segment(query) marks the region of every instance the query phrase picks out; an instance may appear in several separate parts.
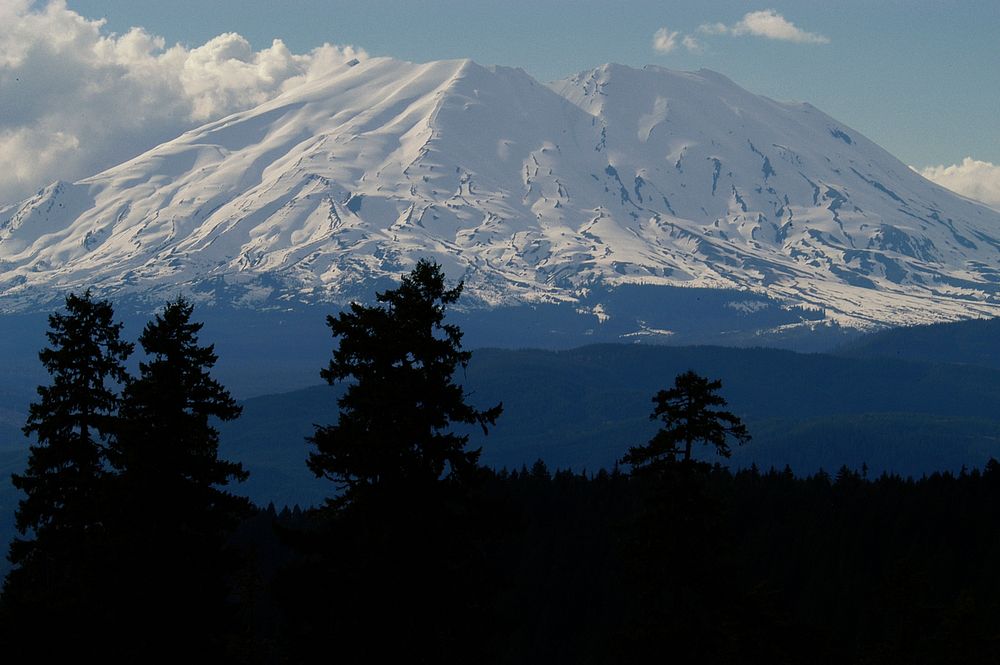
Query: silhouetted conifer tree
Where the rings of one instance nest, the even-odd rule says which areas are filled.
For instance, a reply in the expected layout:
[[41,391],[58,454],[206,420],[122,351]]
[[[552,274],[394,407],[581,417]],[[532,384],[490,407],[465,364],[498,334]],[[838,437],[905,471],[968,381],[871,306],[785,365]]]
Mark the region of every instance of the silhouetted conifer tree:
[[182,298],[170,302],[147,326],[138,340],[149,359],[139,364],[140,375],[125,388],[122,412],[125,428],[118,442],[112,447],[111,461],[135,496],[151,500],[153,510],[166,510],[171,521],[193,529],[202,527],[212,534],[244,513],[247,501],[219,489],[231,482],[245,480],[248,475],[241,464],[218,459],[219,436],[212,420],[227,421],[237,418],[242,410],[228,392],[210,373],[217,360],[213,345],[198,345],[198,334],[203,324],[190,321],[194,306]]
[[[52,378],[51,385],[38,387],[39,401],[31,404],[24,434],[36,436],[24,474],[13,474],[12,483],[25,494],[16,511],[16,526],[23,537],[12,542],[8,559],[15,565],[6,582],[3,598],[23,629],[41,618],[54,632],[76,630],[95,609],[97,550],[106,538],[104,447],[117,430],[119,398],[115,387],[127,378],[123,364],[134,346],[120,339],[121,323],[115,323],[111,303],[94,299],[89,289],[83,296],[67,295],[64,311],[49,316],[48,346],[38,356]],[[43,652],[56,645],[51,642],[33,646]]]
[[[215,640],[223,632],[226,600],[225,576],[232,564],[223,550],[227,536],[250,509],[249,501],[221,489],[231,481],[243,481],[248,475],[240,464],[218,459],[218,433],[212,421],[235,419],[242,411],[224,387],[209,375],[217,359],[213,347],[198,344],[198,334],[203,324],[191,321],[193,306],[181,297],[171,302],[147,324],[138,341],[149,358],[139,364],[140,375],[125,388],[121,413],[124,426],[108,457],[117,471],[118,514],[112,535],[118,551],[121,574],[117,578],[122,605],[145,609],[182,608],[160,616],[160,625],[141,613],[128,617],[134,641],[129,648],[159,650],[175,647],[187,649],[221,648]],[[167,637],[173,632],[179,635],[172,644]]]
[[456,325],[443,323],[446,307],[458,301],[463,284],[446,290],[440,266],[422,259],[397,288],[377,294],[378,306],[367,306],[352,302],[350,309],[326,320],[339,345],[321,376],[328,382],[351,381],[338,403],[341,411],[336,425],[318,426],[310,441],[317,449],[309,455],[308,466],[318,476],[328,477],[342,486],[343,494],[332,502],[341,507],[373,491],[398,486],[428,485],[443,479],[459,483],[469,479],[475,469],[481,450],[466,450],[468,435],[447,431],[452,423],[480,424],[484,433],[502,412],[502,404],[481,412],[466,403],[463,388],[452,381],[456,368],[466,366],[472,354],[461,349],[462,332]]
[[668,390],[660,390],[653,399],[655,405],[650,420],[662,419],[664,425],[645,446],[631,447],[621,462],[632,465],[635,470],[660,469],[665,465],[678,460],[685,462],[691,461],[694,443],[700,443],[713,446],[720,456],[728,458],[731,453],[728,443],[729,438],[735,439],[740,446],[750,440],[750,436],[741,420],[729,411],[716,410],[712,407],[726,406],[726,400],[715,393],[721,388],[721,380],[711,381],[691,371],[676,376],[674,387]]
[[732,602],[732,590],[722,583],[713,568],[722,558],[719,552],[726,552],[721,503],[712,486],[709,465],[692,461],[693,447],[697,443],[713,446],[721,457],[730,457],[729,437],[742,444],[751,438],[742,422],[734,414],[714,408],[727,405],[725,400],[715,392],[721,388],[721,381],[711,381],[690,371],[677,376],[673,388],[656,393],[651,420],[661,419],[664,425],[645,446],[631,447],[621,461],[631,465],[643,483],[643,506],[637,515],[632,550],[638,602],[630,636],[628,660],[641,660],[657,653],[662,643],[672,644],[672,655],[680,662],[732,662],[726,632],[720,629],[720,619]]
[[[485,434],[501,412],[501,404],[482,411],[467,404],[463,388],[452,380],[457,367],[466,367],[471,354],[461,349],[462,332],[456,325],[444,323],[445,309],[458,300],[463,285],[447,290],[439,265],[421,260],[398,288],[379,293],[374,307],[357,304],[326,321],[339,344],[321,376],[330,383],[347,382],[336,424],[316,427],[307,466],[318,476],[335,480],[341,493],[328,501],[329,530],[316,555],[316,567],[298,579],[298,598],[306,588],[327,585],[321,606],[295,608],[294,629],[304,631],[297,645],[309,652],[302,658],[320,656],[332,639],[343,662],[368,662],[399,658],[412,662],[474,662],[485,645],[485,589],[481,548],[475,546],[485,524],[469,494],[479,475],[479,450],[467,450],[468,435],[450,430],[454,424],[479,425]],[[325,598],[339,598],[334,609]]]

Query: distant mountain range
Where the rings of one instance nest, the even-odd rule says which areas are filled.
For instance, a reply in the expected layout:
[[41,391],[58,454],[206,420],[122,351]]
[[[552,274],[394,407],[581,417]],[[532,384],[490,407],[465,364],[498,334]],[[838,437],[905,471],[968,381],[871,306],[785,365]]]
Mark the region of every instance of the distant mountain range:
[[[1000,213],[932,184],[866,138],[808,104],[777,102],[748,92],[720,74],[608,65],[544,86],[519,69],[484,67],[467,60],[416,64],[374,57],[297,88],[253,109],[195,129],[122,165],[76,183],[54,183],[26,201],[0,208],[0,311],[48,309],[64,290],[93,287],[103,294],[155,304],[183,290],[200,302],[261,308],[344,302],[388,285],[422,256],[438,259],[451,279],[466,281],[465,307],[476,309],[547,304],[564,307],[597,327],[614,315],[629,323],[621,334],[667,338],[676,330],[656,325],[646,297],[632,298],[622,288],[698,287],[727,294],[718,307],[740,317],[773,312],[750,325],[773,330],[830,323],[861,328],[984,317],[1000,314]],[[733,328],[720,322],[715,333]]]

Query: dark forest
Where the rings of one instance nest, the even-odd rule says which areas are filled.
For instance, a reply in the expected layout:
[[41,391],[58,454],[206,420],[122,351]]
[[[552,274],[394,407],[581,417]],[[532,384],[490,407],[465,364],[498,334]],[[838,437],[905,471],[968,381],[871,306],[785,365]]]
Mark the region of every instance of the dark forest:
[[27,468],[12,479],[22,494],[0,609],[0,648],[7,662],[62,658],[116,662],[303,663],[311,662],[546,663],[979,663],[1000,661],[1000,464],[915,479],[848,468],[800,477],[785,469],[733,471],[722,464],[734,446],[753,446],[752,432],[725,405],[725,377],[663,376],[663,390],[650,397],[650,416],[661,428],[649,441],[622,441],[620,465],[595,472],[550,470],[543,461],[517,469],[492,469],[481,464],[479,443],[504,416],[502,403],[474,409],[452,376],[470,361],[459,328],[445,319],[463,287],[447,288],[439,265],[420,261],[397,289],[381,292],[374,306],[356,304],[326,320],[337,346],[320,373],[328,383],[347,386],[309,438],[311,453],[302,463],[330,484],[328,499],[316,508],[256,506],[239,494],[243,465],[219,458],[217,424],[240,417],[240,407],[211,373],[217,352],[199,341],[193,305],[181,298],[166,304],[137,339],[144,356],[134,377],[123,368],[136,346],[122,338],[111,304],[87,294],[67,296],[65,309],[49,317],[48,346],[38,355],[52,381],[40,388],[23,431],[34,440]]

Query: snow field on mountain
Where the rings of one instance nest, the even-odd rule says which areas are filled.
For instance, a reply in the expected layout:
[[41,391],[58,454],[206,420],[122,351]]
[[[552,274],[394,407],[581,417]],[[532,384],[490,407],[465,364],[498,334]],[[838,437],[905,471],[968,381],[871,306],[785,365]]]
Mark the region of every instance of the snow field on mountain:
[[807,104],[781,103],[747,92],[720,74],[607,65],[546,86],[517,69],[480,66],[468,60],[416,64],[374,57],[297,87],[256,108],[209,124],[100,174],[73,184],[56,183],[25,202],[0,210],[0,305],[7,309],[38,307],[60,289],[95,287],[101,292],[150,296],[192,289],[209,299],[219,281],[240,304],[348,300],[371,280],[397,278],[423,256],[437,259],[451,278],[466,280],[466,295],[485,306],[538,301],[574,301],[594,285],[640,284],[743,289],[826,310],[829,320],[863,328],[1000,314],[1000,214],[930,183],[864,137]]

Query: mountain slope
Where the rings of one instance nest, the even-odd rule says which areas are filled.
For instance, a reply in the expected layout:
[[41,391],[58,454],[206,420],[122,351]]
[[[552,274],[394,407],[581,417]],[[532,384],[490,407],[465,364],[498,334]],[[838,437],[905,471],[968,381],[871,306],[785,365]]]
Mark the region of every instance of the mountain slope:
[[970,318],[1000,314],[1000,214],[929,183],[873,143],[806,104],[784,104],[751,94],[719,74],[609,65],[545,87],[520,70],[480,66],[468,60],[413,64],[377,57],[304,85],[261,106],[192,131],[113,169],[74,184],[56,183],[26,202],[0,210],[0,307],[11,309],[39,307],[59,289],[94,286],[103,292],[158,298],[184,288],[200,299],[259,305],[319,301],[346,302],[396,278],[422,256],[441,261],[449,277],[466,279],[467,295],[485,307],[524,302],[585,302],[589,312],[602,316],[593,295],[624,284],[740,289],[768,294],[790,305],[823,311],[829,320],[856,327]]

